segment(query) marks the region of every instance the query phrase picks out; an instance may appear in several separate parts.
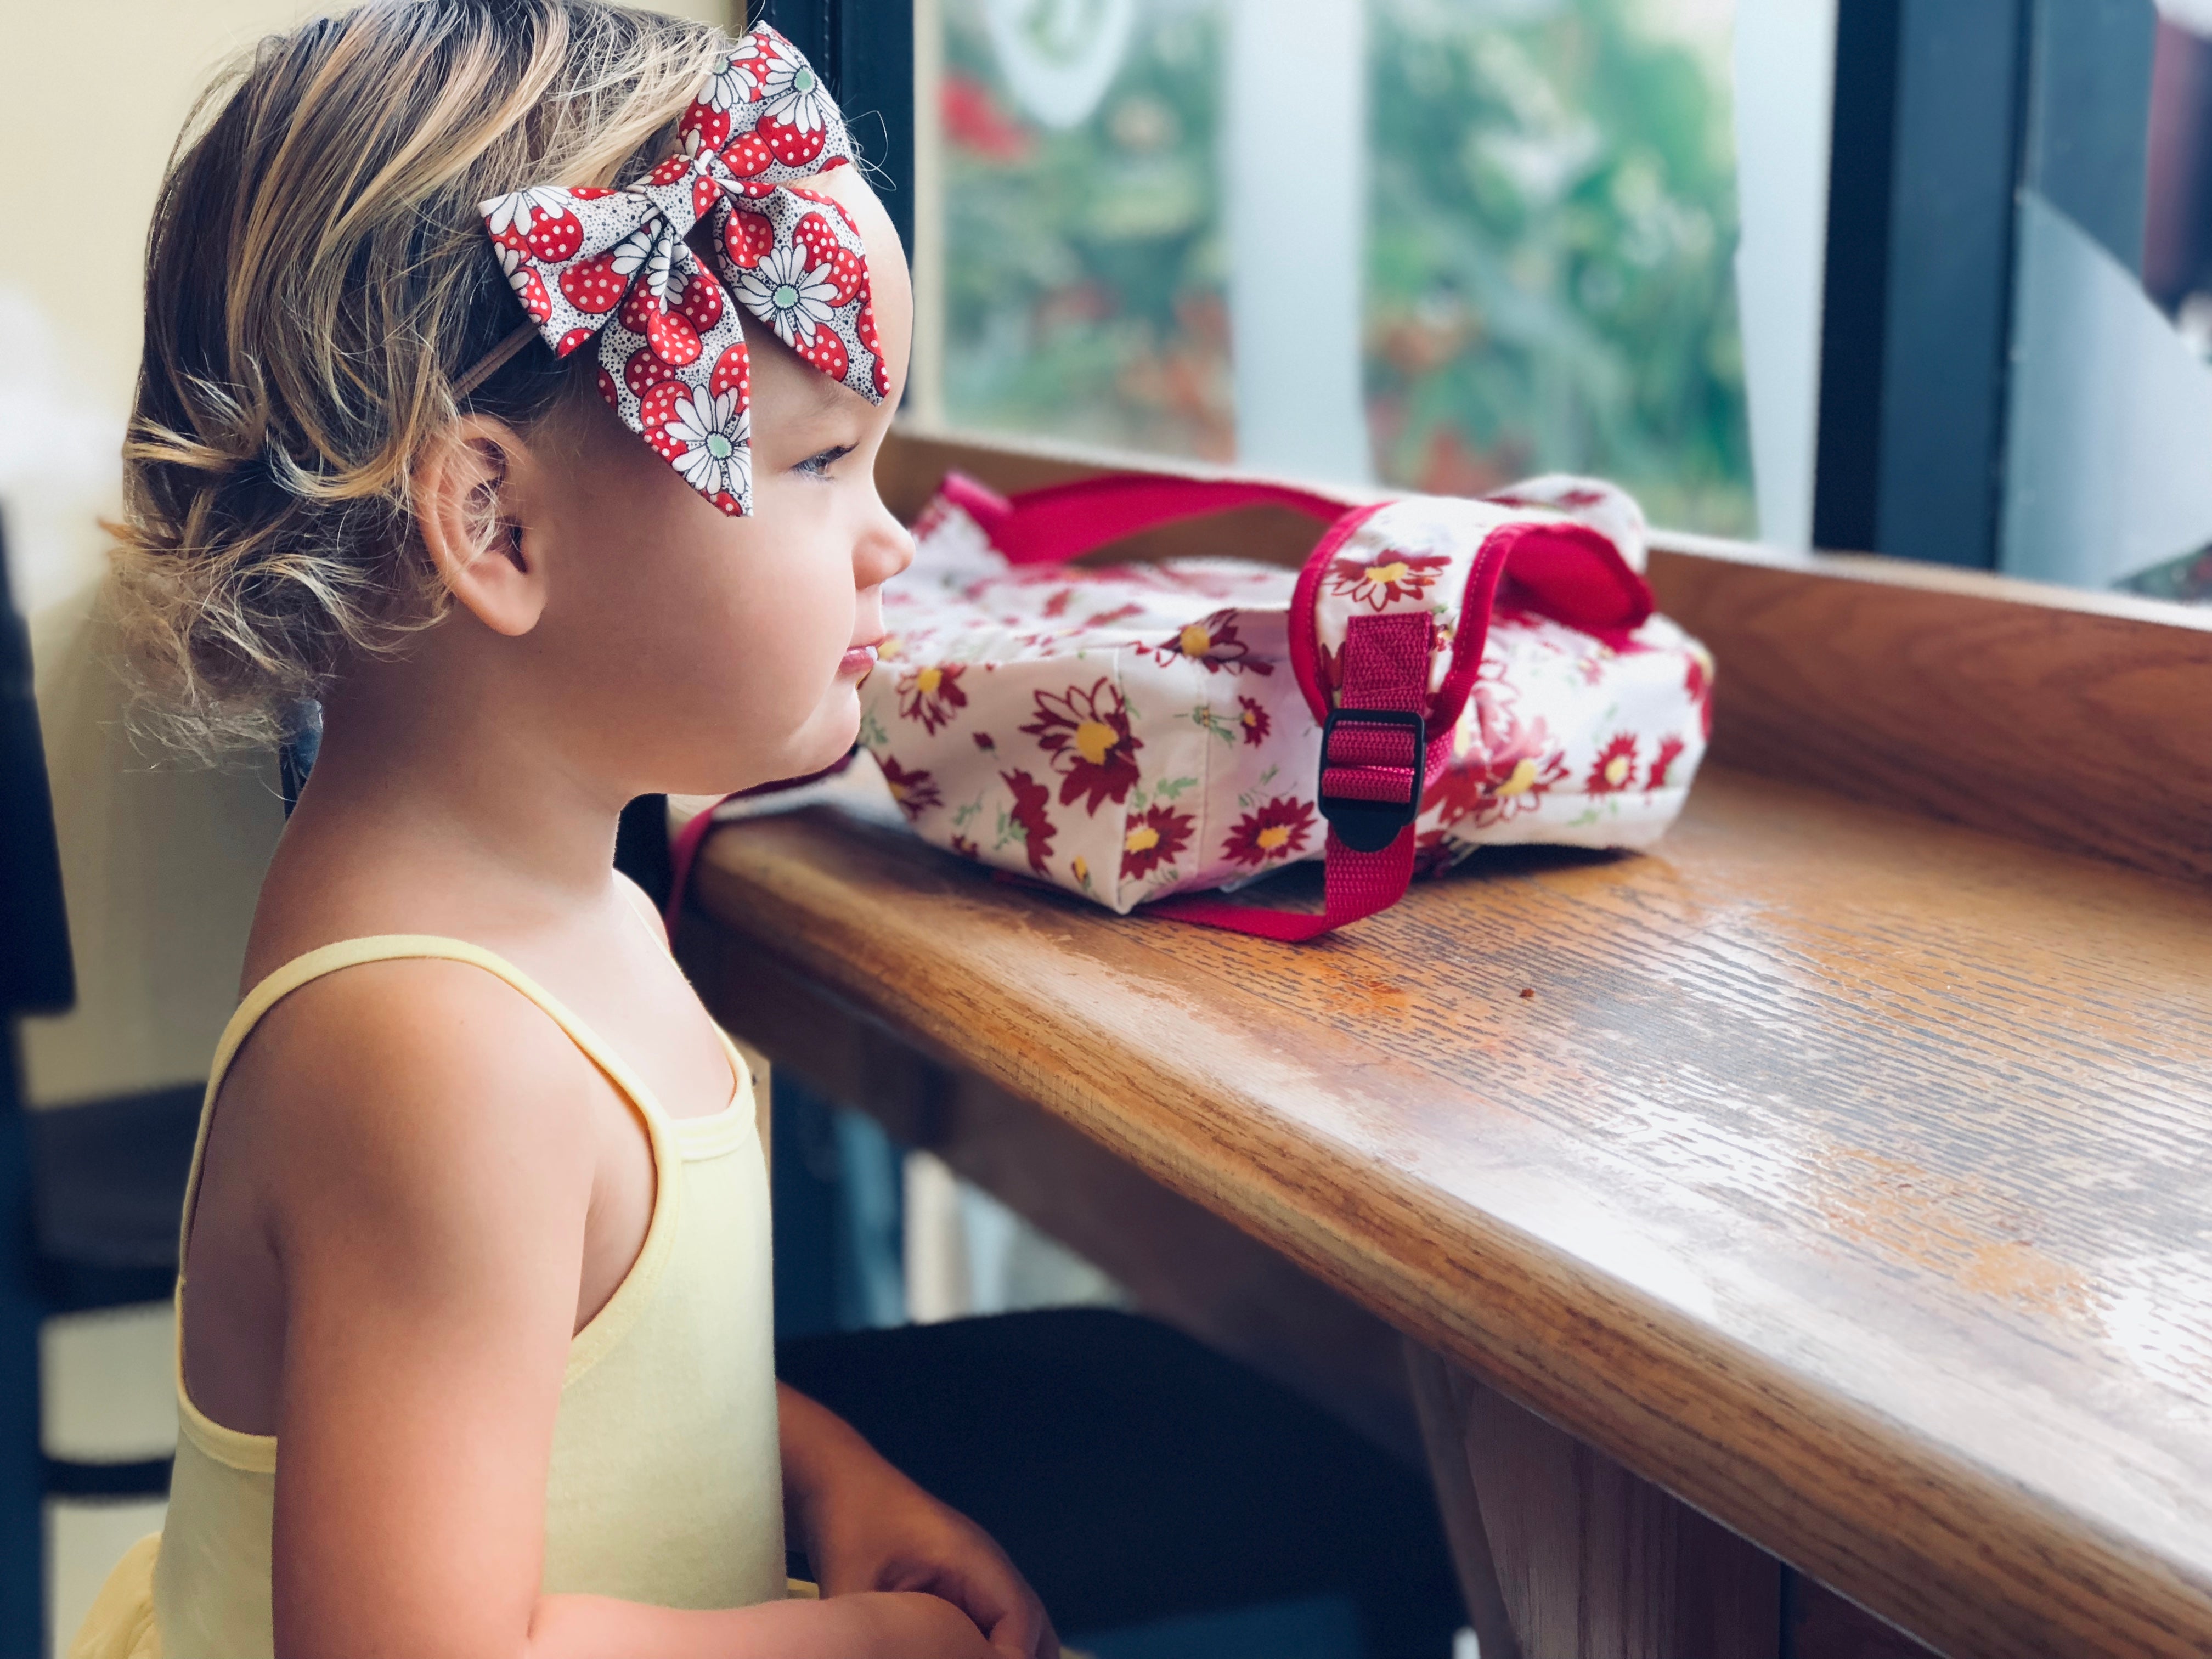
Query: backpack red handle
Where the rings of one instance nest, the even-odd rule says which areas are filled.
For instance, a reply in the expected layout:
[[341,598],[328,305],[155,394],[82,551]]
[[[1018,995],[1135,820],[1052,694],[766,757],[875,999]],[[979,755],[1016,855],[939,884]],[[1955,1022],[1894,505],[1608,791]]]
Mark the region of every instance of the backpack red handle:
[[[1249,480],[1206,480],[1138,473],[1105,475],[1006,496],[956,471],[945,476],[940,493],[970,515],[1012,565],[1065,562],[1143,529],[1255,505],[1287,506],[1328,525],[1339,525],[1360,505],[1293,486]],[[1602,633],[1639,627],[1654,610],[1650,589],[1602,532],[1570,522],[1548,525],[1544,532],[1516,538],[1510,573],[1538,611],[1579,628]]]
[[1205,480],[1137,473],[1112,474],[1032,490],[1008,499],[963,473],[948,472],[940,489],[944,496],[973,517],[997,550],[1013,565],[1067,561],[1132,533],[1163,524],[1259,504],[1286,506],[1327,524],[1335,522],[1355,504],[1291,486],[1244,480]]

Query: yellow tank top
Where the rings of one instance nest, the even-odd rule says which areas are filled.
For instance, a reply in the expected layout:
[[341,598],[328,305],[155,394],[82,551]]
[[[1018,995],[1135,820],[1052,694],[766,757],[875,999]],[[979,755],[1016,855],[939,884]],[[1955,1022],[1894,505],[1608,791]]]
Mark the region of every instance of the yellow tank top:
[[[343,941],[296,958],[252,988],[222,1034],[208,1085],[185,1200],[182,1240],[186,1243],[214,1103],[228,1065],[258,1019],[283,996],[319,976],[362,963],[422,957],[466,962],[499,977],[541,1008],[627,1097],[649,1137],[657,1181],[653,1207],[641,1254],[611,1297],[572,1341],[558,1407],[547,1494],[544,1589],[690,1608],[741,1607],[787,1594],[772,1334],[769,1199],[749,1071],[732,1047],[738,1089],[732,1106],[708,1118],[671,1119],[623,1060],[546,991],[500,957],[460,940],[398,934]],[[135,1547],[115,1569],[70,1650],[71,1659],[271,1659],[271,1528],[277,1440],[223,1428],[196,1408],[184,1385],[181,1316],[175,1369],[180,1431],[164,1530]]]

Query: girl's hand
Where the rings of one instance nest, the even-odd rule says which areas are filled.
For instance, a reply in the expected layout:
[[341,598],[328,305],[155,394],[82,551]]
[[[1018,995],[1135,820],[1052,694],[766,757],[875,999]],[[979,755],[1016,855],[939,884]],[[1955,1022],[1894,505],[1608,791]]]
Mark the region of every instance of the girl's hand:
[[1002,1659],[963,1610],[933,1595],[901,1592],[862,1592],[823,1601],[792,1598],[725,1612],[705,1613],[641,1607],[596,1596],[550,1596],[539,1601],[525,1653],[527,1659],[605,1659],[611,1654],[653,1654],[659,1659]]
[[899,1659],[1001,1659],[1002,1650],[987,1642],[970,1616],[958,1607],[933,1594],[867,1591],[839,1598],[837,1607],[863,1607],[867,1632],[866,1652],[897,1656]]
[[827,1409],[787,1388],[781,1391],[787,1504],[825,1597],[887,1590],[926,1592],[960,1609],[982,1634],[994,1659],[1059,1659],[1060,1645],[1038,1596],[993,1540],[967,1517],[932,1497],[881,1457],[854,1431]]
[[1036,1594],[1000,1549],[981,1528],[884,1464],[890,1480],[878,1484],[860,1482],[825,1495],[813,1515],[807,1538],[808,1553],[826,1596],[877,1590],[924,1591],[962,1611],[987,1639],[994,1659],[1059,1659],[1060,1647],[1052,1625]]

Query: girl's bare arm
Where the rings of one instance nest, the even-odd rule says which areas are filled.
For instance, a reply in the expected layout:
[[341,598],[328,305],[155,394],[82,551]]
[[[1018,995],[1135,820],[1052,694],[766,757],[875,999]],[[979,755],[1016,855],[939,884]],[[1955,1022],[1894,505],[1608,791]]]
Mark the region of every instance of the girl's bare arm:
[[280,1023],[256,1070],[286,1090],[288,1109],[256,1115],[270,1127],[254,1162],[270,1180],[271,1231],[283,1279],[285,1317],[273,1554],[275,1649],[290,1659],[606,1659],[647,1652],[671,1659],[992,1659],[973,1622],[946,1601],[923,1594],[862,1595],[717,1612],[678,1611],[540,1593],[544,1504],[552,1437],[607,1118],[604,1081],[539,1012],[482,973],[459,964],[421,963],[363,967],[311,988]]

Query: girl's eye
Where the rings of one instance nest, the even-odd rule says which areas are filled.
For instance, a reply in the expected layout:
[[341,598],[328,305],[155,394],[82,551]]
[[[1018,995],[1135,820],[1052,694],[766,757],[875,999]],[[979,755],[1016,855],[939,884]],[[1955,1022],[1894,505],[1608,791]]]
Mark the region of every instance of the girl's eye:
[[854,446],[843,445],[823,450],[797,464],[792,470],[805,476],[826,478],[830,469],[836,462],[853,452]]

